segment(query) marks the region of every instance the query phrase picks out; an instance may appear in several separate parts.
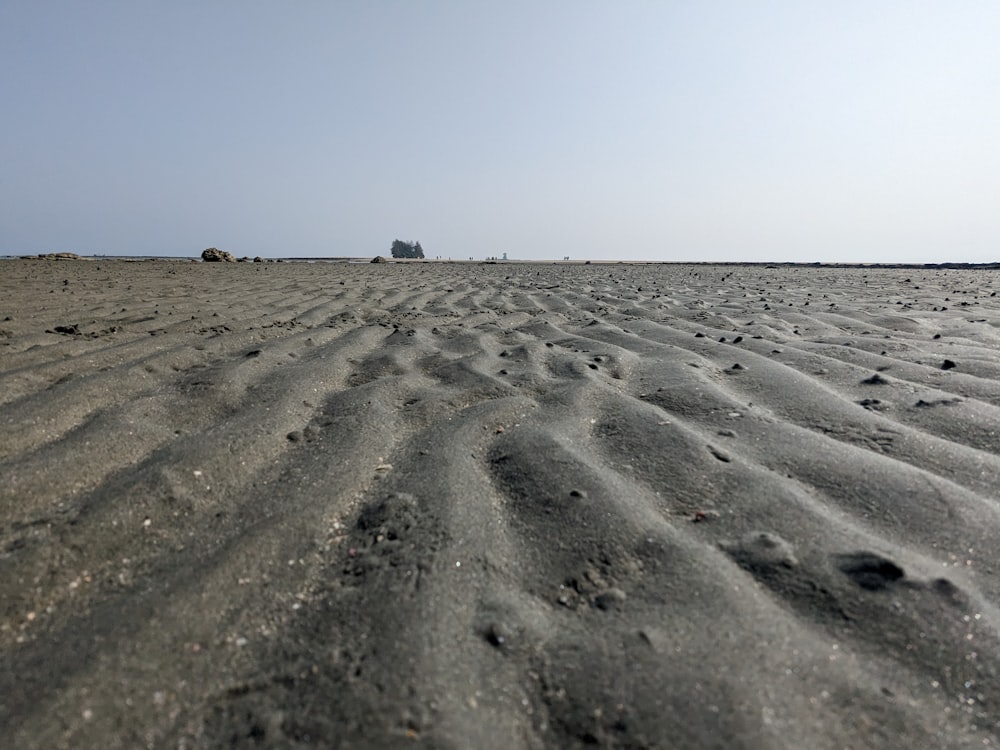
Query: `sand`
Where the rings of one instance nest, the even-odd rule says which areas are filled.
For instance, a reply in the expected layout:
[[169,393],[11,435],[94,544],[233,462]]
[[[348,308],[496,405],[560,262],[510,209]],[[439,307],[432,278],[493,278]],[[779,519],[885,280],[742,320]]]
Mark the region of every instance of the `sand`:
[[427,748],[920,748],[996,746],[1000,734],[1000,271],[666,265],[192,263],[16,260],[0,264],[0,734],[10,748],[422,747]]

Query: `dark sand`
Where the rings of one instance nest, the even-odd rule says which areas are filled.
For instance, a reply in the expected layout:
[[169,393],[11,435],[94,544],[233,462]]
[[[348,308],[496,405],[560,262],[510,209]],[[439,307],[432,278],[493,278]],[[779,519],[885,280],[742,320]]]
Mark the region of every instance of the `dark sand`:
[[362,265],[138,263],[104,261],[3,261],[0,291],[0,741],[7,748],[421,747],[426,748],[923,748],[996,746],[1000,730],[1000,279],[998,271],[621,265],[409,264]]

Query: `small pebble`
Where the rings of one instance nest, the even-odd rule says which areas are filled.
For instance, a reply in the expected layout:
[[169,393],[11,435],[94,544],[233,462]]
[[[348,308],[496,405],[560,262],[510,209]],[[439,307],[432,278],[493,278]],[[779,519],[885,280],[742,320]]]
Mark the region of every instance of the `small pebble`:
[[506,627],[498,623],[493,623],[486,629],[485,637],[488,642],[495,647],[499,648],[504,646],[510,639],[510,635]]
[[725,452],[713,446],[709,445],[708,448],[709,452],[718,460],[722,462],[728,463],[732,460],[730,456]]
[[691,519],[692,523],[701,523],[717,519],[721,516],[717,511],[711,510],[697,510]]

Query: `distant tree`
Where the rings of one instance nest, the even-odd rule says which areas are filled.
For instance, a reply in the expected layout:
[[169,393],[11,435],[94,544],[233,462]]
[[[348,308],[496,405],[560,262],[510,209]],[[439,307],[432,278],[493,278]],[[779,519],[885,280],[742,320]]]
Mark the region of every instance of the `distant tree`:
[[423,259],[425,255],[419,242],[405,242],[397,239],[392,242],[391,251],[392,257],[397,258],[414,258]]

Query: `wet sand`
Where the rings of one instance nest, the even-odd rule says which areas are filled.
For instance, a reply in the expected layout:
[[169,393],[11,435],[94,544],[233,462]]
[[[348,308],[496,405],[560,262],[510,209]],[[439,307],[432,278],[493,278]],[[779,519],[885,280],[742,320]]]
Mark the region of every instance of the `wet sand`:
[[1000,718],[1000,271],[541,264],[246,264],[19,260],[0,263],[0,726],[4,746],[20,748],[415,747],[835,748],[996,746]]

